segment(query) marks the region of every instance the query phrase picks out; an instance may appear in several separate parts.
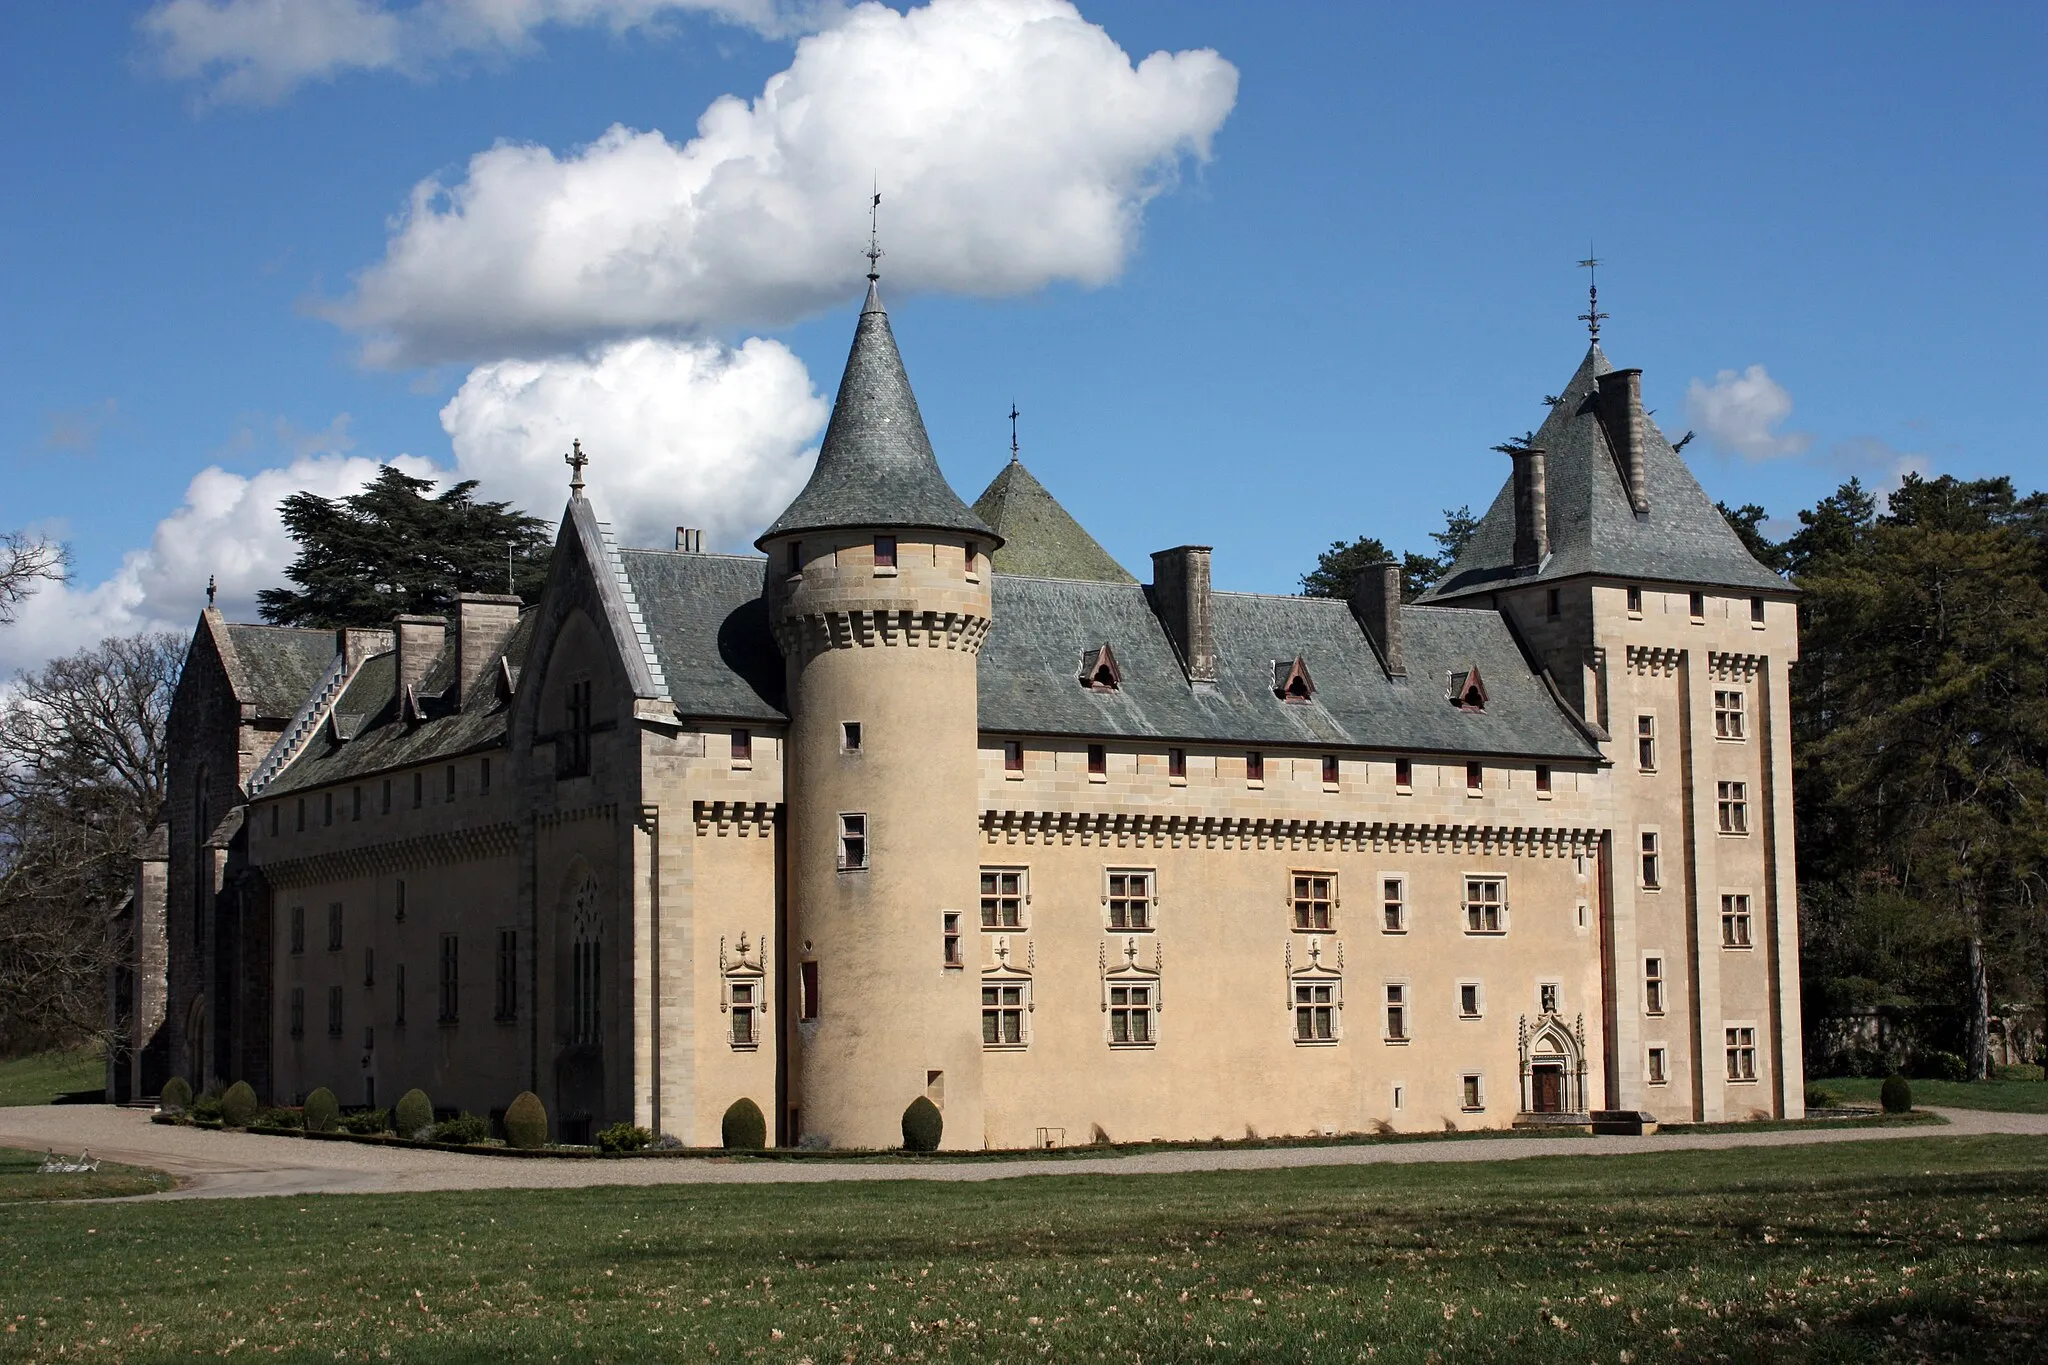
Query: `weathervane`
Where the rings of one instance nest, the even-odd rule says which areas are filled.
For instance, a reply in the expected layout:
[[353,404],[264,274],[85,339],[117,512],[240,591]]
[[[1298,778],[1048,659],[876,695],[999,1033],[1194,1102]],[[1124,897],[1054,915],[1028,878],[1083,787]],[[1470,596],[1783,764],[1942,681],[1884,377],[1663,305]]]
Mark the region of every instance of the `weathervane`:
[[1018,428],[1017,424],[1020,413],[1013,401],[1012,407],[1008,415],[1011,422],[1012,428],[1011,456],[1014,463],[1019,460]]
[[583,469],[590,462],[590,458],[582,452],[579,438],[572,440],[572,452],[564,456],[565,463],[571,467],[573,472],[570,487],[573,498],[583,498],[585,485],[583,477]]
[[1579,315],[1577,319],[1588,322],[1590,338],[1597,345],[1599,338],[1601,321],[1610,316],[1599,310],[1597,302],[1597,267],[1600,262],[1593,254],[1589,242],[1589,257],[1579,262],[1580,267],[1589,270],[1589,309],[1587,313]]
[[869,249],[865,254],[871,266],[866,278],[872,282],[879,281],[878,262],[884,253],[878,246],[878,208],[881,198],[877,188],[872,193],[870,209],[871,215],[871,237]]

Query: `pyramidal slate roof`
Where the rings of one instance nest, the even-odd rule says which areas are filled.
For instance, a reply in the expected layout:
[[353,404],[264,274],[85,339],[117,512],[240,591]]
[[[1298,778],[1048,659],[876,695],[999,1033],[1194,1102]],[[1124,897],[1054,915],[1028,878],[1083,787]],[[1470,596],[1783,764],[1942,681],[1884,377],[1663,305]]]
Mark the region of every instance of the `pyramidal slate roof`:
[[840,527],[910,527],[958,531],[991,538],[995,533],[961,501],[940,472],[875,282],[872,277],[817,463],[806,486],[756,542],[757,547],[779,536]]
[[971,510],[1003,539],[1003,545],[991,556],[995,572],[1050,578],[1125,583],[1136,581],[1053,497],[1045,487],[1014,457],[982,493]]
[[1644,421],[1647,514],[1639,517],[1631,507],[1625,482],[1600,420],[1597,378],[1614,368],[1595,342],[1533,440],[1545,452],[1550,554],[1539,566],[1514,566],[1514,516],[1512,479],[1507,480],[1450,572],[1421,599],[1440,601],[1521,584],[1587,575],[1677,582],[1743,589],[1789,591],[1787,583],[1753,559],[1653,421]]

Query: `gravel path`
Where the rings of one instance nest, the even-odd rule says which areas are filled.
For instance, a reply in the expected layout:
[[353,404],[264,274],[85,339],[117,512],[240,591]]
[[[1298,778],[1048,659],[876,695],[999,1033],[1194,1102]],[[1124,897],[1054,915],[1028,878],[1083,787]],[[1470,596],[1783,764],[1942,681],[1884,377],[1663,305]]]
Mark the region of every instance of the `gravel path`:
[[1946,1135],[2005,1134],[2048,1136],[2048,1116],[1938,1109],[1949,1127],[1857,1128],[1667,1134],[1638,1137],[1525,1137],[1289,1148],[1165,1151],[1123,1156],[998,1161],[778,1162],[712,1157],[688,1159],[521,1160],[345,1143],[317,1142],[154,1125],[143,1111],[88,1105],[0,1108],[0,1145],[73,1154],[86,1149],[104,1159],[165,1170],[180,1179],[178,1190],[138,1198],[167,1200],[342,1193],[714,1183],[796,1183],[857,1180],[985,1181],[1040,1175],[1161,1173],[1291,1167],[1474,1162],[1550,1156],[1808,1145]]

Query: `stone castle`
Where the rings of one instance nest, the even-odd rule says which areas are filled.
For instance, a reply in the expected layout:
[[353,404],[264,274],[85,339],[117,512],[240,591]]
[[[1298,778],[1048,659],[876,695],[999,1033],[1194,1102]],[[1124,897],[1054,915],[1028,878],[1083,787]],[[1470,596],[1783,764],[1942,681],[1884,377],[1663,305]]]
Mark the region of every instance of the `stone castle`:
[[112,994],[135,1045],[112,1064],[117,1094],[151,1094],[166,1076],[247,1081],[279,1102],[327,1085],[346,1103],[385,1105],[416,1084],[443,1106],[489,1113],[531,1088],[568,1142],[622,1120],[714,1146],[728,1105],[752,1097],[778,1145],[893,1147],[906,1104],[925,1095],[941,1108],[947,1148],[1503,1126],[1629,1109],[1676,1121],[1803,1113],[1787,683],[1798,644],[1791,589],[1751,558],[1642,407],[1639,371],[1612,368],[1595,340],[1455,565],[1419,602],[1403,603],[1394,565],[1366,573],[1350,601],[1215,591],[1207,547],[1165,549],[1139,584],[1014,461],[970,508],[940,473],[880,298],[871,282],[814,474],[748,556],[619,546],[577,475],[540,600],[465,594],[453,617],[400,617],[385,628],[317,631],[199,620],[171,716],[172,802],[131,909],[134,955]]

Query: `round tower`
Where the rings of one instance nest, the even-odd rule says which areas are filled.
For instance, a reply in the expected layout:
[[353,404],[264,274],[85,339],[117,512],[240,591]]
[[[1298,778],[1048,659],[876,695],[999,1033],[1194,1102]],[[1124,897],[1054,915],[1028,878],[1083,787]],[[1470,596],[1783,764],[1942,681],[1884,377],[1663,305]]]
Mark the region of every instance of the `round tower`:
[[963,504],[940,472],[872,277],[816,468],[803,491],[756,543],[768,554],[766,594],[774,634],[786,661],[790,733],[787,756],[788,1007],[795,1016],[788,1088],[801,1136],[843,1148],[899,1145],[903,1110],[922,1095],[942,1110],[946,1148],[979,1148],[984,1134],[976,919],[979,855],[977,659],[990,623],[990,555],[1001,540]]

